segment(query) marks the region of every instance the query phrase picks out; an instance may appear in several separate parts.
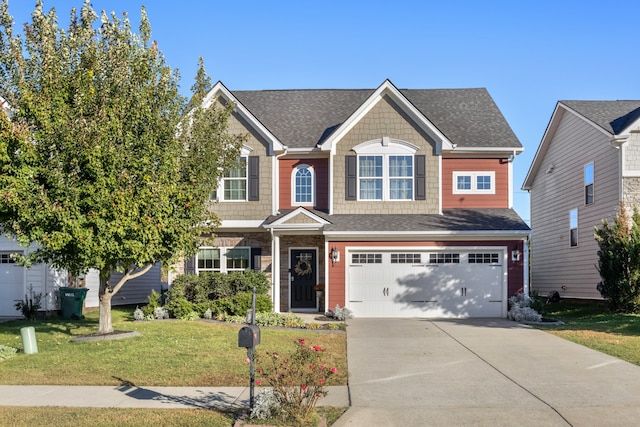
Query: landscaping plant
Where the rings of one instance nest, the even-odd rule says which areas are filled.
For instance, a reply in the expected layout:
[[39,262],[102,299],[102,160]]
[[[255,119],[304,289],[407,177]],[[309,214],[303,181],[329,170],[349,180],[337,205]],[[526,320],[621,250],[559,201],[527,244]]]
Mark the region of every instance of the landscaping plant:
[[602,280],[596,287],[608,303],[610,309],[615,312],[634,313],[640,312],[640,214],[637,208],[634,208],[632,214],[622,203],[613,223],[603,220],[601,228],[596,228],[595,237],[599,245],[598,258],[598,270]]
[[257,359],[257,377],[256,384],[272,387],[273,399],[268,395],[262,396],[260,402],[264,404],[254,413],[264,415],[268,413],[284,422],[303,426],[312,425],[312,419],[316,417],[315,408],[319,398],[327,395],[326,386],[327,377],[337,372],[336,367],[328,367],[323,361],[323,348],[317,345],[310,345],[303,339],[298,339],[295,343],[295,351],[289,355],[276,352],[258,352]]

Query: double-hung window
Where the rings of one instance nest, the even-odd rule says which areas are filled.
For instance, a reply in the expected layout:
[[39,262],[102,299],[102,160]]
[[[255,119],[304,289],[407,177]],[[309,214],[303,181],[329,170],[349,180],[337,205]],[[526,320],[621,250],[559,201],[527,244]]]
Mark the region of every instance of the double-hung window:
[[197,272],[214,271],[220,272],[239,271],[247,270],[250,266],[250,261],[251,249],[247,247],[223,247],[209,248],[205,247],[200,249],[197,255]]
[[495,194],[495,171],[465,172],[459,171],[457,172],[453,172],[453,194]]
[[357,155],[346,157],[346,200],[375,201],[402,201],[425,200],[425,154],[416,154],[419,148],[411,143],[386,137],[361,143],[352,149]]
[[243,156],[238,158],[237,164],[232,167],[224,173],[222,180],[223,194],[223,201],[246,201],[247,197],[247,158]]
[[592,204],[594,201],[594,163],[592,162],[584,166],[584,184],[585,200],[585,204]]

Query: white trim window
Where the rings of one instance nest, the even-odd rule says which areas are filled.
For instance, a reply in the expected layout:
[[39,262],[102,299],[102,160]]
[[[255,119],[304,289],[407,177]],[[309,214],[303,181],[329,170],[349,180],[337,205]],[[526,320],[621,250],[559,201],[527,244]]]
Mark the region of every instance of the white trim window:
[[594,163],[590,162],[584,166],[584,183],[585,201],[585,205],[594,203]]
[[416,146],[405,142],[384,137],[379,140],[368,141],[353,148],[357,155],[357,188],[358,200],[367,201],[414,200],[414,175]]
[[315,172],[312,166],[306,164],[302,164],[295,167],[292,173],[292,177],[291,181],[292,185],[292,206],[314,206],[315,200]]
[[197,272],[214,271],[219,272],[244,271],[250,268],[250,264],[251,248],[247,247],[201,247],[198,252],[196,259],[196,266]]
[[453,194],[495,194],[495,171],[484,171],[468,172],[457,171],[453,173]]

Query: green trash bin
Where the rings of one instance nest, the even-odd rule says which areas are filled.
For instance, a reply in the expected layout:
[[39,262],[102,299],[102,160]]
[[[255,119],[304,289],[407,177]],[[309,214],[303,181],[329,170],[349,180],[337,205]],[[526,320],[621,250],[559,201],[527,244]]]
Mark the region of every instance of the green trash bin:
[[82,313],[83,305],[88,289],[86,288],[82,288],[60,287],[61,315],[63,319],[71,319],[76,320],[85,318]]

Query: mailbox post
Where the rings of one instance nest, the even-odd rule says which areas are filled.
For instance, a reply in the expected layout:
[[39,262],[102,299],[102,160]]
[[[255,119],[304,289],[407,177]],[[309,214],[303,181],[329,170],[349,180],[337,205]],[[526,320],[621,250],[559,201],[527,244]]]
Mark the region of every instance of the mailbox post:
[[260,342],[260,329],[255,323],[255,288],[254,286],[252,300],[252,307],[251,324],[241,328],[238,334],[238,346],[241,347],[247,348],[247,354],[250,364],[250,409],[253,410],[254,406],[254,396],[255,374],[254,358],[255,348]]

